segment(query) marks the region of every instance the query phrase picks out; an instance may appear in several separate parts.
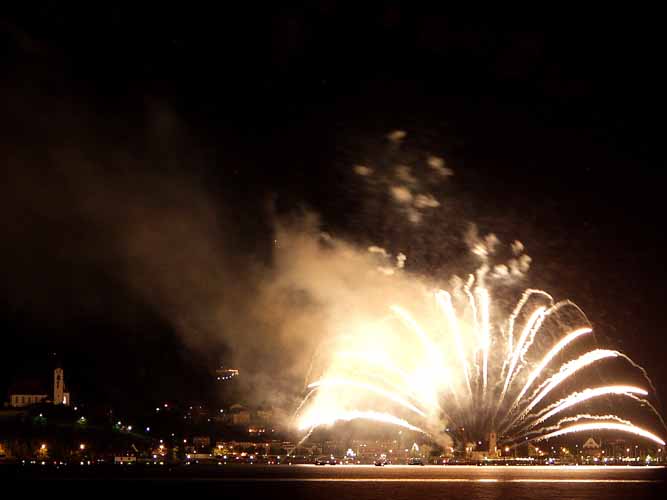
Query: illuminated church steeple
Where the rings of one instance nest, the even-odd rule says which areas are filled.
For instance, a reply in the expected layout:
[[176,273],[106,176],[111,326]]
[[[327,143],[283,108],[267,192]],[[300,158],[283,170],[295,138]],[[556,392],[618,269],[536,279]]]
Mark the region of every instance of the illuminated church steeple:
[[54,371],[54,390],[53,403],[57,405],[60,404],[68,404],[64,397],[64,373],[62,367],[57,367]]

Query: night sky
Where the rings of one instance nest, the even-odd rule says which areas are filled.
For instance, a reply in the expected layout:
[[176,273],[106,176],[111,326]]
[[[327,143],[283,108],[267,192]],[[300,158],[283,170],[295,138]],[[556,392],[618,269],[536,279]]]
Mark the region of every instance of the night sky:
[[[546,288],[558,298],[570,297],[586,311],[602,344],[619,348],[646,367],[664,396],[667,378],[664,361],[665,281],[663,222],[665,183],[663,125],[662,29],[654,12],[559,12],[464,16],[391,2],[379,2],[360,8],[329,0],[292,8],[255,6],[213,9],[191,6],[64,6],[57,2],[1,9],[0,22],[2,48],[0,149],[4,163],[0,193],[0,273],[1,395],[16,375],[30,370],[55,350],[62,357],[76,391],[85,398],[133,408],[155,400],[207,397],[210,370],[226,358],[227,346],[217,343],[204,350],[187,345],[147,299],[113,272],[121,263],[112,251],[118,220],[161,213],[157,231],[181,201],[179,193],[155,197],[162,179],[188,178],[221,203],[215,211],[232,244],[220,258],[270,266],[272,237],[268,203],[281,215],[308,208],[320,214],[324,230],[363,245],[376,244],[408,254],[409,270],[446,278],[448,252],[456,252],[456,240],[470,221],[507,242],[520,238],[535,261],[525,286]],[[455,173],[446,193],[446,214],[419,227],[395,225],[369,215],[350,183],[349,168],[358,162],[381,162],[383,137],[394,128],[408,131],[407,148],[442,155]],[[103,193],[112,193],[100,217],[94,189],[104,185]],[[95,218],[79,207],[95,205]],[[178,238],[166,241],[157,243],[179,246]]]

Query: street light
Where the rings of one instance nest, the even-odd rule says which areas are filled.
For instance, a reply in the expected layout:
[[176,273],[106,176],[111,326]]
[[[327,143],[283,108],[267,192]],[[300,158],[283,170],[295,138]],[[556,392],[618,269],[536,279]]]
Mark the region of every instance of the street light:
[[83,443],[82,442],[79,446],[79,448],[81,451],[85,450],[85,444]]

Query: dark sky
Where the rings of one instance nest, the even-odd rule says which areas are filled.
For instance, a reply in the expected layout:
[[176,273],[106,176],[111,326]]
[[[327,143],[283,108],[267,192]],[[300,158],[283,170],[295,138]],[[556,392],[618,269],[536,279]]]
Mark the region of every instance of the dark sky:
[[[10,180],[27,171],[21,183],[1,189],[3,218],[2,271],[8,278],[1,289],[0,322],[3,339],[0,390],[28,363],[53,350],[62,351],[83,394],[119,402],[131,386],[139,399],[206,393],[205,373],[226,352],[193,353],[149,306],[108,271],[110,263],[76,252],[114,241],[101,229],[64,210],[46,218],[39,206],[61,206],[75,187],[52,184],[53,168],[72,169],[67,178],[88,178],[83,164],[113,156],[128,169],[112,167],[114,180],[141,173],[151,177],[186,175],[197,179],[230,207],[223,216],[235,223],[236,250],[265,263],[271,238],[262,204],[269,196],[283,212],[306,205],[321,213],[326,228],[359,242],[378,241],[391,248],[412,241],[430,241],[427,234],[386,234],[365,224],[340,168],[364,157],[389,130],[405,128],[421,147],[445,156],[455,172],[452,195],[461,224],[471,221],[506,240],[521,238],[535,260],[530,285],[546,287],[559,297],[571,297],[587,311],[601,340],[621,348],[648,368],[660,386],[667,387],[663,337],[665,284],[663,222],[664,187],[662,42],[658,16],[649,12],[604,12],[490,13],[466,17],[395,2],[374,2],[362,8],[331,1],[290,8],[256,6],[225,8],[103,5],[64,6],[57,2],[3,9],[0,15],[3,120],[0,143]],[[417,272],[433,272],[441,267],[437,256],[421,248],[408,248]],[[22,188],[38,201],[29,209],[22,201]],[[57,304],[59,315],[43,307],[44,301]],[[53,156],[69,158],[53,167]],[[157,147],[151,142],[154,132],[162,139]]]

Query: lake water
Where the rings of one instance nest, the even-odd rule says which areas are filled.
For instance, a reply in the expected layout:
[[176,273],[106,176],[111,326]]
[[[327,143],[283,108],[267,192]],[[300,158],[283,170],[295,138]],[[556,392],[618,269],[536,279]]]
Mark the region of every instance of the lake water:
[[[161,467],[145,468],[128,467],[64,469],[17,468],[12,475],[17,479],[30,480],[33,488],[58,482],[71,495],[105,492],[124,496],[125,492],[146,492],[185,495],[189,498],[219,494],[221,498],[248,499],[302,498],[371,500],[487,499],[614,499],[638,499],[667,498],[667,471],[660,467],[543,467],[389,466],[385,467],[363,466],[291,466],[228,465],[224,466]],[[9,479],[5,470],[4,479]]]

